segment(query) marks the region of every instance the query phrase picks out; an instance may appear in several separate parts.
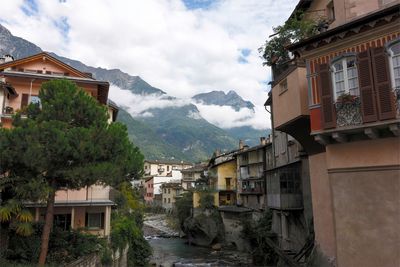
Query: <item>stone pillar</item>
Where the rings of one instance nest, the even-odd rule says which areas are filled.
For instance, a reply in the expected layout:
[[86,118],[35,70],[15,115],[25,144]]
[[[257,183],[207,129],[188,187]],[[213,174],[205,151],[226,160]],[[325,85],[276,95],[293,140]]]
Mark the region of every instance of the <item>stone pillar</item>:
[[105,207],[104,226],[104,234],[105,236],[109,236],[110,234],[110,229],[111,213],[111,206],[107,206]]
[[72,207],[71,210],[71,229],[75,229],[76,228],[75,225],[74,220],[75,222],[75,207]]

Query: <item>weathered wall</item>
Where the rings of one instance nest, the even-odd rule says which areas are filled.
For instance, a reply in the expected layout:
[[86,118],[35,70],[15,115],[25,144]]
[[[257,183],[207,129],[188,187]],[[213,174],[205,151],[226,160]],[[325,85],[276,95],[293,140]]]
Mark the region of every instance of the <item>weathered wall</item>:
[[341,171],[330,173],[330,178],[332,189],[336,228],[337,252],[337,260],[338,266],[389,267],[400,266],[400,166],[395,169],[380,170],[378,167],[376,170],[369,169],[354,171]]
[[332,198],[330,189],[329,178],[326,165],[326,153],[314,154],[316,155],[309,156],[310,176],[310,181],[312,194],[313,216],[315,236],[315,239],[323,254],[324,254],[329,258],[333,260],[336,258],[336,243],[335,236]]
[[[301,115],[309,115],[308,104],[308,91],[306,75],[306,69],[303,67],[297,67],[297,69],[291,72],[284,80],[277,84],[272,88],[273,103],[279,103],[279,105],[273,105],[273,113],[274,127],[278,127],[292,120]],[[287,86],[287,90],[282,92],[281,86],[285,81],[286,79]]]

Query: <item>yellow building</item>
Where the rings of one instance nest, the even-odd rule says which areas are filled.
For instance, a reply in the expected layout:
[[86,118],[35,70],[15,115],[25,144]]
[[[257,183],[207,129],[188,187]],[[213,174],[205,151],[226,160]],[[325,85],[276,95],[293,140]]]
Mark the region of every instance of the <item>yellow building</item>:
[[207,175],[208,180],[208,184],[203,185],[203,189],[208,189],[206,190],[199,190],[193,194],[193,205],[196,209],[200,204],[199,202],[203,191],[213,194],[214,198],[214,205],[218,207],[222,206],[231,205],[236,205],[237,176],[237,171],[236,154],[237,150],[222,154],[215,153],[213,157],[209,163],[209,169]]

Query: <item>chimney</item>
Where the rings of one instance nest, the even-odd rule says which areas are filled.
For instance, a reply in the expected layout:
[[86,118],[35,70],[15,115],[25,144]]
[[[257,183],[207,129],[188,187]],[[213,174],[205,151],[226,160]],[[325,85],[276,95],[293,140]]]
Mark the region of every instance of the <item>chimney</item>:
[[221,154],[221,153],[220,149],[216,149],[214,153],[216,157],[220,156]]
[[260,144],[262,145],[266,145],[266,138],[264,137],[260,137]]
[[4,57],[4,63],[10,62],[15,60],[14,59],[13,56],[12,56],[8,54],[6,55],[4,55],[3,59]]
[[6,63],[5,62],[5,58],[4,57],[0,57],[0,64]]
[[243,140],[239,140],[239,150],[243,150],[244,144]]
[[243,150],[245,150],[249,149],[249,146],[248,145],[244,145],[243,148]]

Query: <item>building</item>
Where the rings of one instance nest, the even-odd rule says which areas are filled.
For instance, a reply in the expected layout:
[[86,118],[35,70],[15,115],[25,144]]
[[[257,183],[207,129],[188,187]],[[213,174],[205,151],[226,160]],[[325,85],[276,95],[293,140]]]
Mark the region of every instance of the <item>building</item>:
[[162,207],[167,211],[172,211],[175,205],[174,205],[176,201],[176,198],[180,196],[183,191],[183,189],[180,182],[168,182],[161,185],[162,195]]
[[181,170],[189,168],[190,168],[194,165],[192,163],[183,161],[178,161],[158,160],[145,160],[144,163],[144,168],[145,176],[155,175],[162,176],[166,176],[171,173],[172,170]]
[[266,209],[266,154],[266,150],[271,148],[272,144],[268,142],[263,136],[260,140],[260,145],[249,148],[250,147],[244,145],[242,141],[240,141],[239,150],[236,155],[237,161],[237,175],[238,179],[237,196],[237,202],[244,207],[261,211]]
[[[236,155],[237,150],[235,150],[222,154],[217,150],[212,157],[209,162],[208,166],[208,170],[206,178],[208,180],[208,184],[204,185],[209,192],[213,194],[214,198],[214,205],[217,207],[229,205],[236,205],[237,174]],[[194,208],[199,207],[199,202],[201,194],[197,189],[193,196],[193,200]]]
[[[108,106],[110,117],[110,122],[115,120],[118,110],[115,104],[108,104],[108,97],[109,83],[104,81],[99,81],[92,78],[90,74],[81,72],[77,70],[48,54],[43,52],[24,58],[15,60],[9,55],[0,58],[0,118],[2,127],[8,128],[12,127],[12,117],[15,112],[22,109],[32,102],[40,102],[38,95],[42,83],[50,80],[63,78],[74,82],[80,87],[84,89],[87,93],[97,99],[100,104]],[[90,233],[106,236],[110,234],[110,226],[111,206],[115,204],[110,200],[110,187],[106,187],[99,185],[94,185],[77,190],[56,191],[54,224],[64,229],[76,229],[86,227]],[[31,208],[36,221],[44,220],[45,211],[45,207],[38,203],[27,203],[26,205]]]
[[205,163],[201,163],[189,168],[181,170],[182,176],[182,188],[185,190],[190,190],[195,188],[195,182],[201,178],[205,176],[205,173],[207,169],[207,164]]
[[152,176],[147,176],[145,180],[145,194],[144,198],[146,203],[149,204],[153,205],[162,206],[162,191],[161,187],[164,183],[171,182],[176,182],[181,183],[182,175],[180,170],[171,170],[168,174],[167,176],[154,175]]
[[[318,266],[378,266],[387,267],[400,265],[398,250],[400,242],[400,220],[398,215],[400,206],[400,183],[399,98],[400,78],[399,74],[400,42],[400,23],[399,2],[391,0],[352,1],[338,0],[331,1],[316,0],[312,1],[300,1],[295,9],[305,13],[307,18],[317,18],[319,13],[327,15],[326,26],[319,34],[286,47],[295,55],[283,79],[273,78],[276,89],[272,92],[275,127],[297,139],[308,156],[316,249],[327,259]],[[296,80],[297,86],[289,86],[290,80]],[[285,114],[278,110],[289,110]]]
[[[276,250],[278,250],[281,256],[281,264],[290,262],[297,264],[305,261],[304,255],[310,252],[310,243],[313,239],[313,220],[311,194],[309,169],[307,153],[303,149],[300,143],[288,134],[279,130],[281,125],[285,125],[276,114],[279,110],[280,106],[280,98],[276,99],[275,95],[281,96],[279,83],[273,81],[270,96],[265,105],[270,107],[272,126],[272,140],[273,145],[271,150],[267,152],[266,186],[267,204],[268,209],[272,212],[272,231],[277,234]],[[297,83],[292,83],[288,78],[292,73],[281,73],[287,80],[287,90],[296,90]],[[296,120],[289,120],[290,123]],[[272,160],[268,159],[272,156]],[[296,259],[293,255],[297,255]]]

